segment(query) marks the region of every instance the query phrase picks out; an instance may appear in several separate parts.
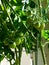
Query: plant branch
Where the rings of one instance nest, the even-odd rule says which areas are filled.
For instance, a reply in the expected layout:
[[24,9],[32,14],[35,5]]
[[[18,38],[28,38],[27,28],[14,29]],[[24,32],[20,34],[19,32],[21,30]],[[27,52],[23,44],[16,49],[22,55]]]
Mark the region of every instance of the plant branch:
[[41,43],[41,31],[40,34],[40,42],[39,46],[41,51],[44,64],[44,65],[48,62],[46,62],[46,58],[45,55],[44,50]]
[[22,23],[28,32],[35,44],[37,41],[35,37],[32,33],[27,27],[25,27],[27,26]]

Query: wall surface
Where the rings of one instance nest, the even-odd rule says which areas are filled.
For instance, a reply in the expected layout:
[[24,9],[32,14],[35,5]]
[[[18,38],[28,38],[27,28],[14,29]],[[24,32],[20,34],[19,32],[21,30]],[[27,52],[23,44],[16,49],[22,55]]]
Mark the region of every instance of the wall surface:
[[32,61],[30,57],[30,54],[26,54],[25,49],[23,49],[22,54],[21,61],[21,65],[32,65]]
[[[33,62],[32,61],[30,57],[30,54],[26,54],[25,49],[23,49],[22,54],[21,61],[21,65],[35,65],[31,63]],[[39,48],[38,50],[38,65],[44,65],[43,62],[41,52]],[[10,65],[8,61],[5,59],[1,62],[1,64],[0,65]],[[35,56],[34,54],[33,57]],[[35,58],[34,59],[35,61]]]
[[48,44],[46,44],[44,48],[46,58],[47,62],[47,65],[49,65],[49,51]]
[[38,65],[44,65],[42,55],[40,49],[38,49]]

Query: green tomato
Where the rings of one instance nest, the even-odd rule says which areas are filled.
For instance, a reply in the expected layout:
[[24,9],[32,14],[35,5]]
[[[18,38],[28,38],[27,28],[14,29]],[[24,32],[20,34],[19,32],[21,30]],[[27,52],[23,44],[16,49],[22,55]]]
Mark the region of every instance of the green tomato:
[[15,42],[16,42],[16,45],[19,45],[23,43],[24,42],[24,38],[22,36],[21,38],[17,38]]
[[24,38],[22,36],[21,41],[22,44],[24,42]]
[[37,29],[41,28],[40,27],[40,23],[36,23],[35,25],[34,23],[34,27]]
[[45,27],[45,23],[41,23],[40,28],[38,29],[43,30]]
[[20,33],[20,36],[23,36],[23,33]]
[[16,42],[16,45],[19,45],[21,43],[21,39],[19,38],[17,38],[15,42]]
[[9,44],[10,49],[11,48],[16,48],[16,43],[15,42],[11,44]]

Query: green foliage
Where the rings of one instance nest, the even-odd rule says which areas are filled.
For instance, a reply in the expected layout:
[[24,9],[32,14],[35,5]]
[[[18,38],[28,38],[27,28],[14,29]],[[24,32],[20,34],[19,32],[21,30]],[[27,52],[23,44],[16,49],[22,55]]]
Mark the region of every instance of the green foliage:
[[29,3],[29,4],[31,8],[35,8],[36,4],[31,0]]
[[49,40],[49,30],[43,30],[42,32],[42,36],[46,39]]
[[[16,50],[17,51],[18,50],[20,54],[22,51],[23,46],[28,54],[29,53],[30,53],[31,50],[37,51],[37,35],[38,33],[40,37],[41,33],[42,33],[42,35],[45,39],[49,40],[49,31],[48,30],[44,30],[45,26],[45,22],[46,24],[49,20],[48,12],[47,9],[48,11],[48,6],[46,2],[46,6],[45,4],[44,2],[44,5],[41,3],[39,2],[41,1],[36,0],[38,1],[30,0],[27,2],[28,1],[23,2],[22,0],[1,0],[0,9],[0,61],[2,61],[4,57],[8,59],[9,61],[13,59],[16,61],[14,56],[14,52],[17,56]],[[11,48],[15,50],[15,51],[12,51]],[[43,6],[45,5],[46,7],[46,8]],[[39,40],[40,42],[41,37]],[[35,3],[38,2],[37,4]],[[42,7],[39,6],[41,5]],[[19,47],[20,45],[20,49]]]

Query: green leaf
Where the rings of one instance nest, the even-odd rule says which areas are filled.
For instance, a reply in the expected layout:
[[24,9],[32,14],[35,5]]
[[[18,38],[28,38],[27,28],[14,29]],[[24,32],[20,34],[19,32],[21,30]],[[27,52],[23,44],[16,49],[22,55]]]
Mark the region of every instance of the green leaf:
[[49,40],[49,30],[42,30],[42,35],[45,39]]

